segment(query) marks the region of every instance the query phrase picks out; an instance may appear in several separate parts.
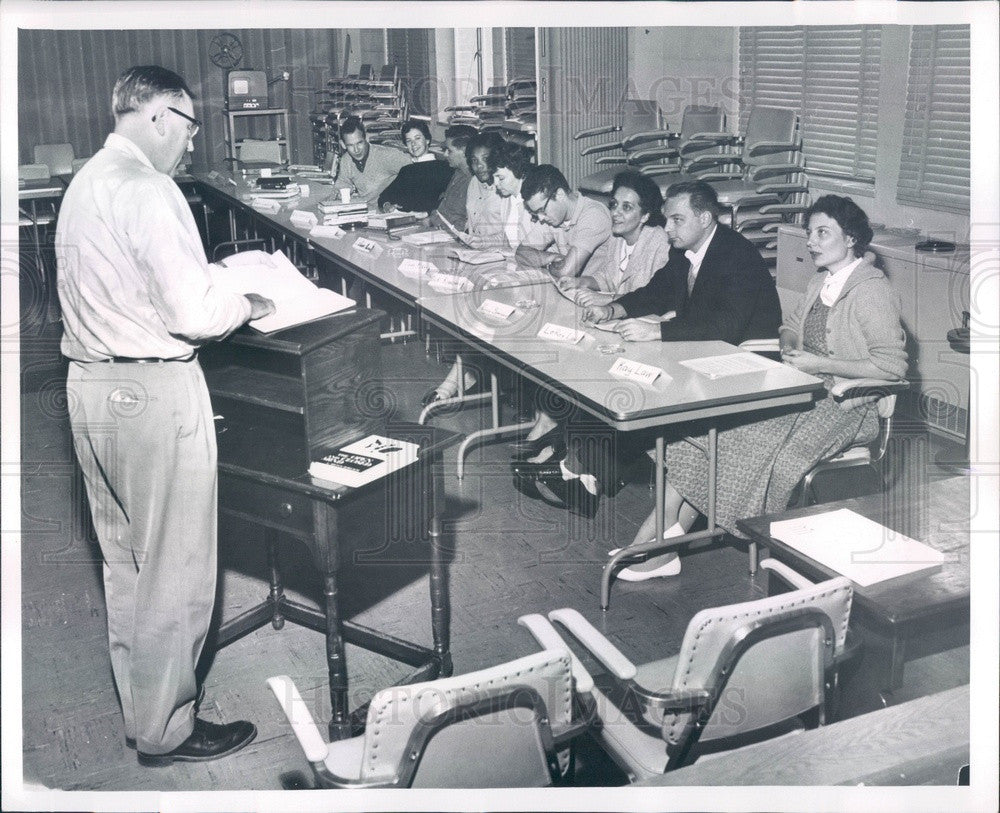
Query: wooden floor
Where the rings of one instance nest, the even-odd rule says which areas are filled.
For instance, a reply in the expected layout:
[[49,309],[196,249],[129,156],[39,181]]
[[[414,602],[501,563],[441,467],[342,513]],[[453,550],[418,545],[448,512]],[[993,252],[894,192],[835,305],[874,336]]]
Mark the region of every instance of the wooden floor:
[[[323,638],[318,634],[290,624],[278,632],[267,626],[206,659],[206,698],[201,714],[215,722],[247,717],[259,727],[256,742],[236,755],[214,762],[149,769],[138,766],[134,752],[126,748],[109,662],[98,548],[81,536],[78,512],[84,501],[72,456],[60,381],[55,379],[22,397],[23,463],[23,752],[25,781],[60,789],[136,790],[279,789],[299,772],[309,779],[309,768],[264,680],[273,674],[290,674],[318,716],[329,712]],[[643,473],[613,500],[605,499],[594,522],[588,523],[517,494],[510,483],[507,446],[492,444],[474,452],[464,481],[455,478],[453,449],[447,458],[447,533],[456,551],[450,571],[452,650],[456,672],[469,671],[536,651],[533,640],[515,621],[520,614],[570,605],[580,610],[637,663],[676,652],[688,620],[699,608],[763,596],[766,581],[748,576],[746,550],[734,542],[691,551],[684,558],[681,576],[644,584],[615,584],[609,613],[598,610],[599,575],[609,547],[631,540],[638,521],[651,509],[652,495]],[[357,563],[342,573],[345,613],[356,621],[424,644],[430,644],[427,576]],[[225,521],[220,531],[221,578],[216,610],[228,618],[260,600],[267,590],[259,532],[246,525]],[[441,378],[446,368],[425,356],[421,342],[384,346],[384,362],[393,386],[398,417],[417,418],[420,394]],[[964,648],[909,664],[904,699],[968,682],[968,651]],[[352,708],[403,677],[405,667],[348,646]],[[321,590],[302,552],[290,544],[284,551],[285,587],[296,597],[315,604]],[[579,783],[612,785],[625,779],[590,748],[582,755]],[[467,433],[487,420],[486,410],[473,408],[434,421]]]

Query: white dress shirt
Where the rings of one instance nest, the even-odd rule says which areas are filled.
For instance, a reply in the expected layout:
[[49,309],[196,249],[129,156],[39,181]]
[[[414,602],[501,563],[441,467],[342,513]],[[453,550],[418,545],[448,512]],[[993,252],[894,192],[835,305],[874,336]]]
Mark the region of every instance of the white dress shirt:
[[187,201],[174,180],[153,167],[143,152],[131,140],[112,132],[101,149],[76,175],[63,196],[56,234],[58,286],[64,329],[61,348],[66,357],[82,361],[98,361],[113,357],[185,358],[204,340],[223,337],[245,322],[252,311],[248,299],[213,286],[201,239]]
[[714,224],[711,231],[697,251],[685,250],[685,257],[690,261],[690,267],[688,272],[687,287],[690,296],[702,263],[709,246],[717,230],[717,224]]

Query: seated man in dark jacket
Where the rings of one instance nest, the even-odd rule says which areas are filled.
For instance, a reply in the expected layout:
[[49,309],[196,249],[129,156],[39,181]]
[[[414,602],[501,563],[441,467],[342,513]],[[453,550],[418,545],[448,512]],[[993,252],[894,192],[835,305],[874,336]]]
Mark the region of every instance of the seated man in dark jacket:
[[[656,272],[647,285],[623,296],[608,305],[590,307],[584,317],[593,322],[624,318],[617,331],[628,341],[661,340],[719,340],[737,344],[748,339],[776,337],[781,320],[780,306],[774,281],[756,247],[741,235],[717,221],[717,199],[714,189],[703,181],[677,183],[668,189],[664,208],[665,228],[671,247],[668,264]],[[642,321],[633,321],[635,317],[665,314],[672,311],[676,316],[658,324]]]
[[[663,211],[671,247],[668,263],[656,272],[648,284],[606,305],[588,306],[583,318],[593,322],[622,319],[617,331],[626,341],[696,341],[719,340],[737,344],[749,339],[777,337],[782,315],[775,283],[756,247],[740,234],[717,222],[718,201],[714,189],[702,180],[677,183],[668,189]],[[525,494],[559,504],[585,516],[594,516],[601,492],[612,487],[611,446],[606,431],[573,443],[562,462],[526,463],[515,465],[515,484]],[[642,315],[660,317],[660,321],[641,320]]]

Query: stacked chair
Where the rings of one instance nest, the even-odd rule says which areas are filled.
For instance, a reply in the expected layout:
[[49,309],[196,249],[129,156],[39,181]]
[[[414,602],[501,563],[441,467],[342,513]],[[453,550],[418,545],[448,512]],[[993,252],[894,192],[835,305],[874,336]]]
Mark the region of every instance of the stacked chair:
[[604,153],[595,159],[597,164],[608,167],[586,176],[578,187],[583,194],[602,200],[610,195],[614,176],[624,169],[636,169],[651,176],[672,175],[683,172],[695,173],[702,168],[694,162],[700,157],[710,159],[705,167],[716,167],[715,159],[730,149],[734,136],[724,132],[725,116],[719,107],[688,106],[683,113],[680,133],[665,129],[661,110],[654,100],[627,100],[624,105],[621,124],[594,128],[574,134],[574,139],[579,140],[614,132],[617,140],[587,146],[581,149],[581,156]]
[[405,91],[400,80],[397,66],[391,64],[383,66],[376,77],[371,64],[364,64],[356,75],[333,78],[327,82],[326,98],[318,102],[318,109],[310,115],[314,133],[314,142],[325,137],[326,150],[314,149],[314,155],[321,155],[324,161],[330,145],[339,135],[339,124],[346,115],[357,115],[364,122],[371,141],[377,143],[387,140],[407,117],[407,104]]
[[514,133],[533,132],[537,121],[537,108],[536,85],[535,80],[515,80],[506,85],[496,85],[489,87],[486,93],[471,97],[468,105],[447,106],[444,111],[449,113],[449,124],[466,124],[482,131],[492,130],[497,132]]
[[321,788],[439,788],[536,787],[563,783],[573,775],[572,741],[587,732],[587,722],[576,717],[579,710],[573,690],[570,654],[563,648],[545,651],[473,673],[396,687],[376,693],[369,706],[363,735],[326,744],[294,682],[285,675],[267,680],[283,709]]
[[777,252],[777,228],[782,223],[799,222],[810,203],[798,114],[792,109],[756,106],[750,111],[745,134],[732,142],[734,146],[742,145],[741,151],[697,155],[680,174],[659,174],[657,181],[663,193],[674,182],[696,178],[708,181],[715,189],[724,212],[720,219],[742,233],[759,247],[764,258],[775,265]]
[[523,616],[519,620],[548,651],[565,643],[550,620],[562,625],[606,671],[591,676],[574,657],[573,671],[580,703],[593,717],[593,733],[602,747],[633,780],[647,779],[724,751],[825,723],[835,712],[839,670],[860,649],[847,635],[853,591],[849,580],[841,576],[815,584],[779,562],[767,558],[760,565],[788,582],[794,589],[780,595],[698,612],[690,621],[678,654],[636,666],[573,608]]

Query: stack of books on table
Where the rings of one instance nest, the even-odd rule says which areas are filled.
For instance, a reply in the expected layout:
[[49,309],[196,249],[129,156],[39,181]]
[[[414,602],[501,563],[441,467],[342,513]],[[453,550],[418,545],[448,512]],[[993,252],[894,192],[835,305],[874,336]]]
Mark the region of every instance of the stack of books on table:
[[370,436],[346,445],[312,462],[309,468],[309,474],[319,480],[355,488],[365,485],[417,461],[418,444],[377,435]]
[[300,191],[298,184],[293,182],[286,176],[274,176],[266,178],[259,178],[251,192],[252,196],[256,198],[286,199],[299,195]]
[[319,203],[317,208],[322,215],[324,225],[333,225],[344,226],[356,224],[367,225],[368,221],[368,208],[366,203],[362,201],[344,203],[333,197]]

